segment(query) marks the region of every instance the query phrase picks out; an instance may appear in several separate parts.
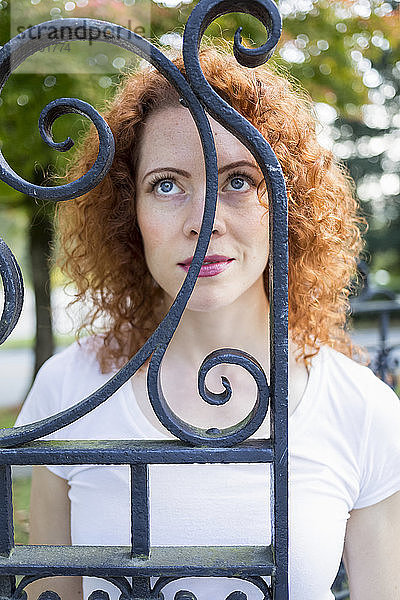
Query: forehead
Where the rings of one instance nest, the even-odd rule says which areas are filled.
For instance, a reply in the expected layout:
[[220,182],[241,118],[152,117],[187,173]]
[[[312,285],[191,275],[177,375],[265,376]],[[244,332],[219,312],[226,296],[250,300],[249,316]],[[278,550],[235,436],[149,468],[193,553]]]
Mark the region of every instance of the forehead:
[[[202,158],[203,154],[199,134],[189,110],[180,106],[163,109],[151,114],[145,123],[140,145],[138,171],[159,166],[169,166],[164,164],[166,159],[172,159],[180,162],[180,166],[203,166]],[[221,166],[229,162],[246,159],[255,162],[249,150],[234,136],[210,116],[208,115],[216,147],[218,162]]]

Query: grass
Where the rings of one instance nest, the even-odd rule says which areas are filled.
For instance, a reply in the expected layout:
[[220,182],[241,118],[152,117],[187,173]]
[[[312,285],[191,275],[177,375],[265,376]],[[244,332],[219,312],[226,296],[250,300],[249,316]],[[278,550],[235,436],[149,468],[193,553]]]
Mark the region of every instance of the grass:
[[[29,516],[30,494],[31,481],[30,477],[17,478],[13,477],[13,496],[14,518],[14,532],[16,544],[27,544],[29,532]],[[0,410],[0,428],[5,428],[12,427],[18,413],[18,408],[4,408]]]
[[[30,349],[34,347],[34,339],[13,339],[11,335],[11,338],[7,339],[1,346],[1,350],[11,350]],[[55,347],[65,347],[71,344],[75,341],[75,337],[72,335],[56,335],[54,339],[55,341]]]
[[31,481],[30,477],[26,477],[22,478],[14,479],[13,484],[13,495],[14,517],[14,528],[15,544],[27,544],[29,535],[29,515],[30,495]]
[[14,407],[10,408],[4,408],[0,409],[0,428],[8,428],[13,426],[19,411],[18,407]]

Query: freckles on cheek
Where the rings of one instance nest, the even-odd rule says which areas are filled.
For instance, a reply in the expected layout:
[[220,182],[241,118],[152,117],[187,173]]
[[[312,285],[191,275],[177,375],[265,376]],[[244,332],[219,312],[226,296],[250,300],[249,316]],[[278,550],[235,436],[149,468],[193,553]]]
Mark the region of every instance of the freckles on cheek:
[[165,221],[159,220],[153,216],[145,219],[139,219],[139,226],[141,233],[143,241],[145,247],[155,247],[162,244],[163,240],[165,236]]

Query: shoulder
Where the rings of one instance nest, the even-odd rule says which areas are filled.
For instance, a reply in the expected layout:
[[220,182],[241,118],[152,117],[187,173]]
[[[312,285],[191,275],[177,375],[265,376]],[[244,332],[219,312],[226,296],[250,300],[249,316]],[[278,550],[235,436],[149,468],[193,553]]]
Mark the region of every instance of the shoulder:
[[366,380],[364,379],[380,381],[374,374],[369,367],[361,364],[338,351],[328,346],[323,346],[320,351],[322,359],[329,370],[329,372],[347,379],[351,379],[355,384],[361,384]]
[[373,373],[371,369],[328,347],[324,346],[320,352],[317,382],[315,387],[317,396],[315,400],[320,409],[318,413],[324,421],[339,432],[348,439],[357,444],[361,453],[366,444],[371,442],[371,436],[377,440],[382,436],[394,436],[396,427],[400,439],[400,402],[393,390]]
[[[322,402],[319,414],[323,432],[326,438],[330,437],[334,446],[340,453],[341,473],[355,474],[350,483],[356,482],[358,490],[353,496],[352,508],[361,508],[381,501],[400,489],[400,401],[392,389],[378,378],[369,368],[326,346],[321,349],[320,363],[319,398]],[[344,457],[348,461],[343,463]]]
[[325,346],[321,349],[321,361],[323,365],[324,376],[329,386],[335,388],[346,399],[355,403],[360,400],[365,404],[370,405],[370,408],[382,406],[391,406],[399,404],[397,396],[390,387],[377,377],[369,367],[360,364],[341,353],[329,347]]
[[67,392],[74,395],[73,391],[78,389],[80,393],[86,393],[94,389],[99,383],[104,381],[111,377],[115,371],[108,373],[102,373],[97,358],[97,353],[103,341],[102,336],[90,336],[72,344],[64,349],[56,353],[43,364],[37,375],[33,386],[44,386],[47,388],[56,387],[58,394]]
[[96,355],[96,350],[101,340],[97,338],[86,338],[74,343],[49,358],[40,369],[37,375],[15,425],[20,425],[48,417],[70,407],[89,393],[101,385],[111,374],[102,375]]
[[89,373],[100,374],[100,370],[96,355],[98,346],[101,342],[100,338],[86,338],[74,343],[60,351],[56,353],[46,361],[38,372],[37,379],[41,379],[49,377],[63,377],[68,370],[73,370],[75,376],[78,377],[86,375]]

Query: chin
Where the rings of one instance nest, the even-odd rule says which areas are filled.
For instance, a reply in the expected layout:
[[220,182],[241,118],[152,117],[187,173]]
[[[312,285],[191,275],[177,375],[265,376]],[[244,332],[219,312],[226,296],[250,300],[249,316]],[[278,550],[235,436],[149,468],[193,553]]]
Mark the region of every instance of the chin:
[[195,290],[187,305],[187,309],[189,310],[201,312],[214,312],[229,305],[233,303],[237,299],[232,297],[232,294],[220,295],[213,295],[197,294],[196,294]]

